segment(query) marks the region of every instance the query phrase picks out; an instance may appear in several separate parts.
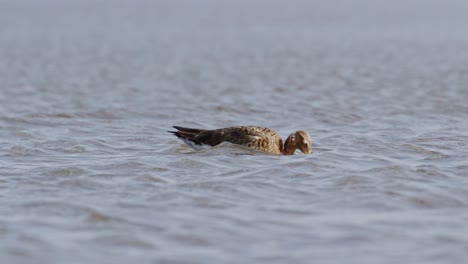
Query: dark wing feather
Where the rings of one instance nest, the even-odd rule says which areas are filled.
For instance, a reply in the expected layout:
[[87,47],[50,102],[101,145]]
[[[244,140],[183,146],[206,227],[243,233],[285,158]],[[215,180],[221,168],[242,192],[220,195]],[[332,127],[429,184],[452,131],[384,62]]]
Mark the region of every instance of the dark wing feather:
[[186,128],[175,126],[173,126],[174,128],[178,130],[179,131],[168,131],[168,132],[173,134],[179,138],[183,139],[184,141],[187,140],[188,140],[198,145],[202,145],[203,143],[197,140],[196,138],[199,132],[203,130],[197,129]]
[[242,129],[242,127],[234,127],[219,129],[212,130],[208,130],[189,128],[175,126],[173,127],[179,131],[168,131],[179,137],[191,141],[198,145],[207,144],[205,145],[215,146],[224,142],[229,142],[235,144],[245,145],[255,140],[255,135],[250,135],[249,130]]
[[217,130],[207,130],[191,128],[180,127],[178,126],[173,126],[174,128],[178,130],[179,131],[168,131],[176,136],[185,140],[188,140],[198,145],[202,145],[204,144],[212,146],[218,145],[224,141],[219,135],[219,133],[214,132]]
[[223,134],[224,134],[225,141],[235,144],[244,145],[246,145],[256,140],[256,137],[260,136],[258,135],[252,131],[243,127],[230,127],[232,128],[221,129]]
[[190,128],[175,126],[172,127],[176,129],[179,131],[185,132],[187,133],[198,134],[204,131],[205,131],[207,130],[200,129]]

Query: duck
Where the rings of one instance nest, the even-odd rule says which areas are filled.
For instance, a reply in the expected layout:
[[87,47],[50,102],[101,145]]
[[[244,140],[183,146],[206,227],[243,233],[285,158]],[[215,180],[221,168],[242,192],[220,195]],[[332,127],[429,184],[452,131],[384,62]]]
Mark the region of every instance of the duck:
[[293,155],[297,148],[305,154],[312,154],[311,145],[311,141],[308,133],[303,130],[299,130],[289,135],[284,143],[280,135],[275,131],[269,128],[254,126],[234,126],[216,129],[207,129],[191,128],[176,126],[172,127],[178,131],[168,131],[183,141],[188,145],[197,150],[201,149],[206,146],[211,147],[227,142],[256,150],[273,154],[284,155]]

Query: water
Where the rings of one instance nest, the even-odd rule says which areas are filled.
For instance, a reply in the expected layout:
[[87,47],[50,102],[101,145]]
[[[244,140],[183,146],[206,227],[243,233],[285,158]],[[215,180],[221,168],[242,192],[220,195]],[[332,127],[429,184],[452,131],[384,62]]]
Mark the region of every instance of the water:
[[[2,1],[0,10],[0,263],[464,263],[468,257],[468,36],[466,32],[468,5],[465,1],[290,1],[73,1]],[[298,129],[308,130],[313,142],[314,155],[276,156],[250,152],[228,145],[196,153],[167,132],[172,125],[213,128],[235,125],[256,125],[274,128],[284,137]]]

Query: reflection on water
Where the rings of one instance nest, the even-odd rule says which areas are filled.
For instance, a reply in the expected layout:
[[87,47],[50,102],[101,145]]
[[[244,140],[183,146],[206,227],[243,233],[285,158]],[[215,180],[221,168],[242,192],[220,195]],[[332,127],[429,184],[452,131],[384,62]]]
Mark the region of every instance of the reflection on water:
[[[128,1],[43,1],[1,1],[0,6],[0,216],[0,263],[207,263],[310,263],[310,259],[333,263],[396,263],[400,262],[461,263],[467,258],[468,190],[467,186],[468,96],[466,13],[468,5],[460,1],[399,1],[388,3],[360,0],[352,3],[320,1],[298,1],[288,4],[272,1],[202,1],[198,2]],[[235,125],[257,125],[275,128],[283,137],[300,128],[310,132],[315,154],[287,156],[266,155],[227,145],[196,153],[167,132],[173,125],[213,128]]]

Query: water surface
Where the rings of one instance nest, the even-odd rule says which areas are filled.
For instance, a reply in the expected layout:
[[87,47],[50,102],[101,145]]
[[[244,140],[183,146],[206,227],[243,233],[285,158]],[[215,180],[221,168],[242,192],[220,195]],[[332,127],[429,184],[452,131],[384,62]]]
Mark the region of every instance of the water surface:
[[[468,36],[466,32],[468,5],[463,1],[291,1],[77,1],[2,1],[0,10],[0,263],[297,263],[464,263],[468,257]],[[309,132],[313,141],[314,155],[281,156],[258,154],[227,145],[196,153],[166,131],[173,125],[213,128],[235,125],[258,125],[276,129],[283,137],[300,128]]]

